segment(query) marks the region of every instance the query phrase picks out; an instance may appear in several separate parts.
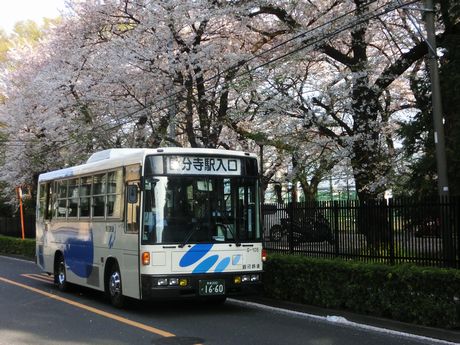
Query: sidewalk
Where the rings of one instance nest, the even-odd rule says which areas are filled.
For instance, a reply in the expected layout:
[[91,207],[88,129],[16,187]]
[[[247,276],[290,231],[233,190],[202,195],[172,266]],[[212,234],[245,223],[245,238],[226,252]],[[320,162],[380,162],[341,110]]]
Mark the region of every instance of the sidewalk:
[[430,338],[442,340],[460,344],[460,330],[449,330],[418,325],[372,316],[353,313],[348,311],[329,309],[318,307],[271,299],[259,296],[250,296],[246,297],[240,297],[237,299],[244,301],[252,302],[278,308],[290,310],[324,317],[331,316],[337,316],[342,317],[349,321],[370,326],[401,332],[407,333]]

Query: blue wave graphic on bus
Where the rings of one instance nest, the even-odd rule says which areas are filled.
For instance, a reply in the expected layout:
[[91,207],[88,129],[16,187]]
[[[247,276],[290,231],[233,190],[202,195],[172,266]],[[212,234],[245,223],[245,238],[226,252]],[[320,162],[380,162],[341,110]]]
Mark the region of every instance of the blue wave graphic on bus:
[[202,261],[192,272],[193,273],[205,273],[216,263],[219,258],[219,256],[218,255],[215,255],[211,256]]
[[[200,262],[194,269],[192,272],[193,274],[204,273],[208,272],[219,260],[219,255],[213,255],[203,259],[211,250],[214,244],[196,244],[189,249],[180,260],[179,265],[181,267],[188,267]],[[214,272],[223,272],[227,268],[231,261],[231,259],[229,256],[222,258],[215,268]],[[233,265],[237,264],[241,258],[241,255],[236,255],[233,261]]]
[[91,275],[93,267],[94,251],[93,235],[92,230],[89,230],[89,234],[84,238],[78,238],[78,229],[63,229],[55,232],[54,235],[56,242],[60,242],[64,244],[64,256],[66,264],[71,271],[81,278],[87,278]]
[[219,264],[217,266],[215,270],[215,272],[223,272],[228,265],[229,265],[230,261],[230,257],[225,257],[225,258],[221,260]]
[[196,244],[189,249],[181,259],[179,263],[180,267],[186,267],[190,266],[194,264],[204,257],[211,249],[213,246],[213,244]]

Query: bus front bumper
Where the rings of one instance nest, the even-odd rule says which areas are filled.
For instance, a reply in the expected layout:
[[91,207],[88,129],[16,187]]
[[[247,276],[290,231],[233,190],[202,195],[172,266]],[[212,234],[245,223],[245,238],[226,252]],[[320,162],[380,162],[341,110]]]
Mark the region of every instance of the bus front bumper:
[[209,274],[180,275],[176,276],[169,275],[165,276],[155,275],[141,275],[142,297],[143,300],[167,299],[173,299],[187,297],[193,297],[216,298],[227,296],[233,296],[255,294],[262,290],[262,271],[248,272]]

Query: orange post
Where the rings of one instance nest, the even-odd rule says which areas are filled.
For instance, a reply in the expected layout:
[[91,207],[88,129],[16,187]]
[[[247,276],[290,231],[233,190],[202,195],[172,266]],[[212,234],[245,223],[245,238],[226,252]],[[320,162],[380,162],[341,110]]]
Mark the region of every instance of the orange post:
[[22,240],[26,239],[25,238],[24,219],[23,209],[22,196],[22,191],[21,187],[17,187],[17,191],[19,202],[20,214],[21,228]]

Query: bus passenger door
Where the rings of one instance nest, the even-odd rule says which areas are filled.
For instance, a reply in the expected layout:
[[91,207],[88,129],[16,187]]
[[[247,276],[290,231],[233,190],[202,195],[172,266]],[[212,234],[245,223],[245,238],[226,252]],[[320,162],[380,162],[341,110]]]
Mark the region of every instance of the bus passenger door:
[[50,228],[50,223],[52,215],[52,182],[48,182],[39,184],[39,198],[36,210],[37,210],[36,219],[36,262],[43,270],[51,272],[54,268],[54,254],[51,259],[49,251],[45,252],[48,244],[47,241],[47,234]]
[[140,218],[140,191],[139,189],[140,181],[128,181],[126,185],[125,209],[126,209],[124,242],[123,249],[123,269],[121,269],[122,283],[123,294],[134,298],[140,298],[139,275],[139,240]]

